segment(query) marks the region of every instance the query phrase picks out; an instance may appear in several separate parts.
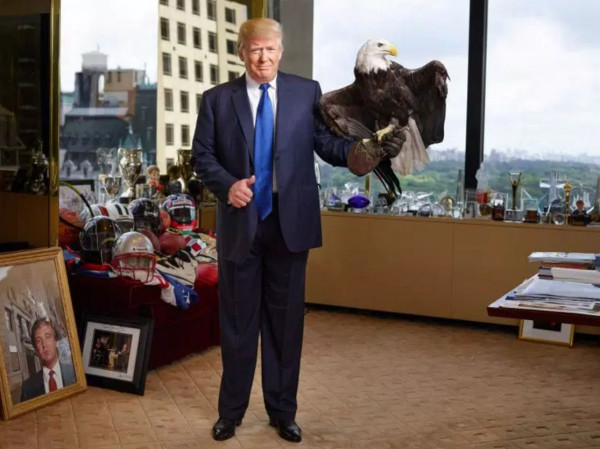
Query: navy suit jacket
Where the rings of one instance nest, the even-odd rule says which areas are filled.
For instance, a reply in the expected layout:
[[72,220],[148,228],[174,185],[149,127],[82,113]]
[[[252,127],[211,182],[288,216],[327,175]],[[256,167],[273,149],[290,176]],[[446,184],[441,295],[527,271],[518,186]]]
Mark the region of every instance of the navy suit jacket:
[[[29,377],[22,383],[21,392],[21,402],[46,394],[43,377],[43,370],[40,370]],[[63,387],[73,384],[76,380],[73,365],[60,363],[61,374],[62,374]]]
[[[324,160],[332,165],[347,166],[347,154],[353,142],[331,134],[322,121],[318,109],[321,92],[319,84],[315,81],[280,72],[277,76],[277,112],[274,145],[274,160],[279,206],[279,218],[285,243],[290,251],[297,252],[320,246],[322,242],[318,190],[314,168],[314,150]],[[256,232],[258,221],[257,211],[253,201],[243,208],[236,208],[227,204],[229,188],[238,180],[250,177],[254,172],[254,125],[244,75],[236,80],[214,87],[203,94],[193,142],[193,165],[199,177],[218,199],[217,224],[217,241],[219,256],[239,264],[247,257]]]

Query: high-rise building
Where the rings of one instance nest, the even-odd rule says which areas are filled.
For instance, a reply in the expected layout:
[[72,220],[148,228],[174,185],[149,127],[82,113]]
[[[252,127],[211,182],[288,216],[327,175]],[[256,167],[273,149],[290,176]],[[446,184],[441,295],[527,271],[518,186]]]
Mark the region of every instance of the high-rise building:
[[247,6],[238,2],[226,0],[159,0],[158,66],[157,85],[157,163],[164,174],[169,166],[177,163],[176,150],[180,148],[191,148],[197,115],[203,92],[216,85],[241,76],[244,72],[244,66],[237,56],[237,41],[239,25],[247,19]]

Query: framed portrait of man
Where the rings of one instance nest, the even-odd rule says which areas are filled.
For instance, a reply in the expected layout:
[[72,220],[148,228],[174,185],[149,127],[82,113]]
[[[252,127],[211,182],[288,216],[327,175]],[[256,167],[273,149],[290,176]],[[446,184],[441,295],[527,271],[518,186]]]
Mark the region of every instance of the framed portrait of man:
[[0,374],[0,393],[3,418],[8,419],[39,407],[62,399],[85,389],[86,383],[76,326],[73,313],[62,252],[59,248],[22,251],[0,255]]

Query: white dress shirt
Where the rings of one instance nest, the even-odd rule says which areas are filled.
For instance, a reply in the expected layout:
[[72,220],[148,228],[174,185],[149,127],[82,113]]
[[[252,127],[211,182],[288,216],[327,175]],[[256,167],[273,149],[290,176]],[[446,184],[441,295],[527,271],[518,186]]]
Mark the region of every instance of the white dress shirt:
[[[262,91],[259,84],[249,76],[247,71],[245,75],[248,96],[253,117],[253,124],[256,124],[257,109],[262,95]],[[274,131],[275,129],[277,113],[277,75],[273,80],[269,82],[268,94],[273,108],[274,126]],[[273,164],[273,193],[277,192],[277,188],[275,170],[275,164]],[[273,153],[275,148],[273,144]]]
[[50,392],[49,387],[50,374],[49,373],[51,369],[54,372],[53,377],[55,381],[57,386],[57,390],[63,388],[62,374],[58,359],[54,366],[50,368],[43,366],[43,375],[45,392],[48,393]]

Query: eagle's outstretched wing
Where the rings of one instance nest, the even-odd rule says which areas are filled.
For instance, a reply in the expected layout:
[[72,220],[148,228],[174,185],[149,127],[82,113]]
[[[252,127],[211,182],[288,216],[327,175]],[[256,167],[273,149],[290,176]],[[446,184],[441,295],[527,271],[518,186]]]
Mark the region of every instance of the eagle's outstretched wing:
[[434,143],[442,142],[444,138],[444,126],[446,109],[447,85],[448,74],[446,68],[440,61],[435,60],[417,69],[408,69],[392,61],[389,69],[395,74],[397,92],[402,91],[404,96],[409,90],[407,101],[415,107],[411,114],[417,123],[425,148]]
[[354,83],[343,88],[323,94],[319,103],[319,109],[323,120],[330,130],[337,135],[353,138],[357,140],[371,137],[372,133],[371,129],[373,120],[368,111],[364,106],[362,101],[362,97],[355,83]]

